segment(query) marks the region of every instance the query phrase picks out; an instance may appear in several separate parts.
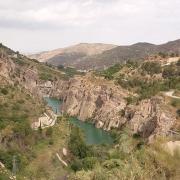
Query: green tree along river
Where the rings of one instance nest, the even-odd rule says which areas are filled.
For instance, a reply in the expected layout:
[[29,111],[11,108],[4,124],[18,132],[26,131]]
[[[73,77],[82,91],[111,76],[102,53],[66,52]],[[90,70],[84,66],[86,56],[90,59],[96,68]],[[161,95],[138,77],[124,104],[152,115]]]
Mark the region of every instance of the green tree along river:
[[[90,145],[95,144],[112,144],[113,142],[113,140],[110,134],[107,132],[101,129],[96,128],[93,124],[86,122],[81,121],[74,117],[70,117],[69,119],[70,123],[71,123],[76,126],[83,130],[85,137],[86,143]],[[49,97],[46,97],[44,98],[47,103],[52,109],[56,114],[60,114],[61,105],[61,101],[57,99]]]

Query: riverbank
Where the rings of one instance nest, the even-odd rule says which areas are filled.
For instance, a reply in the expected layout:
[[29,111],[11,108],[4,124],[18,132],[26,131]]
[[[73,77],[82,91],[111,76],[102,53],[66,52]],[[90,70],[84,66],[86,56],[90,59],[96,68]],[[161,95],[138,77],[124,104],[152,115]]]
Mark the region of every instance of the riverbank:
[[[83,132],[85,136],[85,140],[87,144],[91,145],[92,144],[112,144],[113,142],[113,140],[110,134],[102,129],[99,129],[97,128],[91,123],[81,121],[76,118],[70,117],[68,117],[68,122],[73,125],[79,127]],[[62,114],[61,113],[61,101],[57,99],[49,97],[45,97],[44,99],[47,103],[47,105],[53,110],[49,110],[50,117],[45,112],[43,116],[39,118],[38,122],[33,123],[32,127],[36,130],[40,127],[43,129],[49,127],[54,126],[56,122],[58,115]]]

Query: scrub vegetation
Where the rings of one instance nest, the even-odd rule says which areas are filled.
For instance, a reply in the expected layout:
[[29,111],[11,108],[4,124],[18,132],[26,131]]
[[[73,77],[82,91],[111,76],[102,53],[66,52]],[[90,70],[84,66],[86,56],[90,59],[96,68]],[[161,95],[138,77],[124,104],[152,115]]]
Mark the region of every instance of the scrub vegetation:
[[[172,89],[179,91],[180,89],[180,68],[178,64],[180,64],[178,62],[171,65],[163,66],[160,65],[160,63],[151,61],[149,62],[139,63],[131,61],[130,61],[123,65],[119,65],[117,64],[103,71],[97,72],[96,71],[96,75],[101,76],[102,76],[106,79],[112,80],[118,85],[132,92],[138,96],[133,99],[138,100],[146,99],[156,95],[162,91],[168,91]],[[132,97],[130,97],[128,102],[133,102]]]
[[40,101],[38,102],[27,93],[24,89],[20,89],[16,86],[12,86],[8,84],[1,84],[0,89],[0,132],[1,130],[0,137],[0,161],[10,170],[12,170],[12,165],[13,156],[15,156],[18,163],[18,168],[19,170],[23,169],[26,164],[28,163],[28,159],[31,155],[28,154],[32,146],[38,138],[31,128],[31,123],[39,117],[43,111],[44,108]]
[[[63,116],[59,117],[55,126],[44,129],[40,128],[36,131],[31,128],[31,123],[37,120],[45,110],[45,106],[40,99],[34,97],[17,82],[11,83],[7,82],[7,80],[0,76],[0,162],[5,165],[4,170],[0,165],[0,179],[8,179],[13,172],[19,180],[25,179],[50,180],[67,178],[71,180],[102,180],[117,179],[132,180],[137,179],[141,180],[148,179],[171,179],[173,180],[180,179],[180,169],[179,165],[180,159],[180,155],[178,151],[171,155],[166,152],[163,144],[170,140],[166,138],[158,139],[150,145],[142,138],[126,129],[121,130],[112,130],[111,135],[114,140],[113,144],[91,145],[87,145],[85,141],[84,134],[80,129],[69,124],[68,117]],[[130,61],[123,65],[116,65],[103,71],[97,72],[95,74],[109,80],[113,81],[118,85],[130,91],[133,95],[127,98],[127,102],[131,104],[150,97],[159,94],[163,91],[168,91],[172,88],[178,94],[180,90],[180,75],[179,62],[173,65],[163,66],[155,62],[150,62],[138,63]],[[33,69],[35,65],[41,81],[48,80],[53,81],[59,78],[68,78],[80,73],[71,69],[60,70],[39,63],[35,60],[30,60],[16,52],[16,56],[11,57],[18,66],[17,70],[13,76],[20,77],[20,69],[26,67]],[[180,106],[178,99],[168,101],[170,105],[175,108],[178,118]],[[5,49],[8,56],[13,54],[10,49]],[[59,157],[66,162],[68,166],[63,165]],[[62,153],[64,148],[67,150],[67,154]],[[1,50],[6,48],[0,44]],[[124,112],[120,112],[122,117]],[[16,78],[12,77],[12,81]]]
[[[70,176],[70,180],[81,180],[85,179],[89,180],[93,180],[126,179],[143,179],[177,179],[180,177],[178,163],[179,165],[180,155],[178,152],[171,156],[163,149],[162,144],[167,140],[163,139],[160,139],[148,146],[145,141],[136,135],[132,136],[131,133],[125,130],[119,132],[115,131],[113,133],[115,140],[114,145],[112,146],[105,145],[89,147],[89,149],[83,145],[85,143],[81,141],[77,144],[77,150],[80,146],[82,148],[82,152],[87,152],[83,156],[79,156],[79,154],[73,153],[73,162],[71,166],[75,173]],[[75,131],[71,132],[76,134],[71,136],[79,138],[79,132]],[[73,146],[72,153],[74,150]],[[81,143],[81,145],[78,144]]]

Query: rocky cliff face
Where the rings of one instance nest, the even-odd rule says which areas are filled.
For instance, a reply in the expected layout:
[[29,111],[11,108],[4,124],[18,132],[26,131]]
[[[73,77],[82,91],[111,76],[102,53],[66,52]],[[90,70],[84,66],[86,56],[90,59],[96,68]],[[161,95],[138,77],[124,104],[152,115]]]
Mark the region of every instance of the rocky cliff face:
[[127,105],[126,101],[124,98],[128,96],[128,92],[103,79],[97,79],[91,76],[78,77],[71,79],[67,82],[63,82],[59,83],[59,87],[57,86],[58,91],[58,95],[63,101],[62,111],[72,116],[77,116],[81,121],[89,120],[97,126],[95,127],[102,128],[105,130],[109,130],[113,128],[121,128],[125,126],[129,127],[132,131],[132,132],[140,135],[145,138],[153,139],[156,135],[164,135],[168,134],[168,130],[173,126],[176,120],[175,116],[171,112],[168,106],[166,106],[164,101],[162,97],[154,97],[150,99],[141,101],[138,105]]
[[84,121],[88,119],[92,120],[96,125],[98,127],[102,128],[106,130],[110,130],[112,126],[113,127],[118,127],[119,123],[119,117],[118,112],[126,106],[126,102],[124,99],[128,94],[127,92],[121,89],[121,90],[113,84],[106,82],[105,84],[104,80],[97,79],[93,77],[89,76],[89,77],[85,76],[87,77],[78,77],[69,81],[68,86],[66,90],[63,95],[63,103],[62,110],[72,116],[77,116],[79,119]]
[[169,109],[164,105],[164,101],[163,98],[157,97],[153,97],[153,98],[146,100],[141,101],[138,106],[133,105],[127,106],[125,109],[124,117],[123,117],[125,120],[127,125],[133,132],[138,134],[145,138],[153,139],[155,136],[160,135],[166,135],[168,134],[168,130],[173,126],[176,120],[175,116],[171,113]]

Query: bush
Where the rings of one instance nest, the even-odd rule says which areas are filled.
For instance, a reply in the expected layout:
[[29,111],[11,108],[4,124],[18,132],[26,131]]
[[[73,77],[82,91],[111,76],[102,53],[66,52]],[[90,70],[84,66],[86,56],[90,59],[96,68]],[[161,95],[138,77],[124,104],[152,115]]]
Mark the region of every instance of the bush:
[[12,168],[12,155],[11,155],[8,153],[1,150],[0,151],[0,160],[5,166],[7,168],[11,170]]
[[178,66],[180,66],[180,58],[176,64]]
[[8,94],[8,90],[6,88],[2,88],[1,91],[2,94],[7,95]]
[[174,99],[171,101],[171,105],[175,107],[180,107],[180,100],[178,99]]
[[24,121],[20,122],[16,122],[14,126],[13,130],[16,135],[16,136],[23,137],[30,135],[32,132],[32,130],[30,126],[29,122],[26,121],[22,122]]
[[52,137],[53,132],[53,128],[52,127],[48,127],[46,130],[46,136],[48,137]]
[[180,116],[180,110],[179,108],[176,112],[178,116],[179,118]]
[[50,74],[51,73],[41,72],[39,76],[40,79],[43,80],[48,81],[52,81],[53,79],[52,75]]
[[100,71],[100,75],[105,77],[105,79],[109,79],[109,80],[113,79],[113,75],[119,71],[121,71],[119,70],[123,67],[121,65],[117,64],[113,65],[115,66],[110,67],[107,69],[101,72]]
[[59,70],[63,70],[64,68],[64,66],[63,65],[59,65],[57,66]]
[[2,150],[0,150],[0,161],[4,164],[7,169],[12,170],[13,166],[13,158],[15,157],[16,162],[16,166],[17,170],[19,170],[25,166],[26,163],[27,165],[27,159],[22,156],[19,152],[15,151],[8,151],[6,152]]
[[109,159],[111,160],[107,160],[102,164],[103,166],[104,167],[108,169],[119,168],[121,165],[122,167],[122,161],[119,159]]
[[127,105],[136,103],[138,100],[137,98],[133,96],[128,96],[130,97],[125,98],[127,102]]
[[173,66],[168,66],[164,68],[162,75],[164,78],[168,78],[173,77],[177,75],[176,70],[177,69]]
[[86,157],[88,158],[84,158],[82,161],[83,167],[83,169],[88,170],[90,170],[94,168],[97,162],[97,158],[95,157]]
[[82,162],[83,161],[79,159],[75,159],[71,165],[71,169],[75,171],[76,173],[76,171],[80,171],[83,167]]
[[82,170],[82,169],[86,170],[90,170],[94,168],[97,162],[97,158],[95,157],[86,157],[88,158],[80,159],[75,159],[71,165],[71,169],[75,171],[75,172],[78,171]]
[[[3,180],[9,180],[9,176],[4,173],[5,174],[0,174],[0,179]],[[0,173],[2,173],[1,171]]]
[[160,52],[159,51],[158,55],[163,58],[166,58],[168,55],[166,53]]
[[49,141],[49,145],[53,145],[54,143],[53,139],[50,139]]
[[149,74],[151,75],[156,74],[162,73],[161,72],[161,65],[157,62],[146,62],[142,64],[141,68]]
[[170,56],[171,57],[175,57],[177,55],[175,53],[171,53]]

